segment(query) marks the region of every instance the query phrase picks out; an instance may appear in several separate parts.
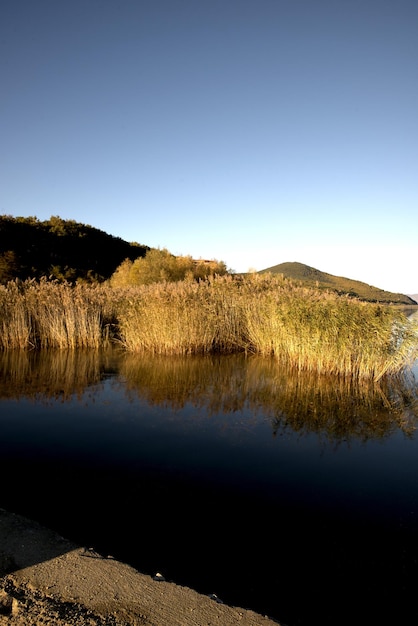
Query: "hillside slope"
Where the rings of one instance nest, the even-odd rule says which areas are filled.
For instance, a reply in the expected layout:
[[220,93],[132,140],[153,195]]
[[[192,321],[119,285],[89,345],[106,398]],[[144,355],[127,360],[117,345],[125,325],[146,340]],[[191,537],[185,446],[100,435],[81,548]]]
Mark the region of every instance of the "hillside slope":
[[262,270],[258,273],[272,273],[281,274],[285,277],[312,287],[316,287],[321,289],[334,291],[342,295],[346,294],[366,301],[410,305],[417,304],[414,300],[408,296],[403,294],[389,292],[367,284],[362,282],[343,277],[339,277],[319,270],[304,264],[296,262],[287,262]]
[[0,215],[0,284],[15,278],[25,279],[51,276],[59,280],[74,281],[78,279],[101,281],[109,278],[118,266],[127,258],[133,260],[146,254],[148,247],[134,243],[129,243],[121,239],[110,235],[96,228],[70,220],[65,220],[53,215],[49,220],[40,221],[35,217],[13,217],[6,215]]

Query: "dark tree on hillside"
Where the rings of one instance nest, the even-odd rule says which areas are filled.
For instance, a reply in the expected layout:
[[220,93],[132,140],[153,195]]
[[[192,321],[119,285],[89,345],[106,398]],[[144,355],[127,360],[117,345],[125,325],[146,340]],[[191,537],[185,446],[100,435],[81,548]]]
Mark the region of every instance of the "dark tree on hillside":
[[0,254],[0,283],[3,284],[8,282],[16,277],[19,264],[16,258],[16,254],[11,250],[8,250]]
[[3,215],[0,219],[0,282],[4,283],[11,278],[17,277],[21,279],[46,277],[52,276],[57,279],[73,282],[77,280],[94,281],[102,281],[108,279],[124,259],[134,260],[145,255],[149,248],[140,244],[130,243],[87,225],[70,220],[64,220],[57,216],[53,216],[48,220],[41,222],[35,217],[26,218]]

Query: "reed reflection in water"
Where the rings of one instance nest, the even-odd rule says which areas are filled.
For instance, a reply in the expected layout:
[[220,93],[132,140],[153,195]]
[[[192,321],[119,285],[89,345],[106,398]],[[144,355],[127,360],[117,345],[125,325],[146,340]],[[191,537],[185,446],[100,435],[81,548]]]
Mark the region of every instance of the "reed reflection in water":
[[[413,375],[361,385],[334,378],[290,373],[273,360],[242,355],[194,357],[150,357],[128,355],[117,350],[60,352],[8,352],[0,355],[0,459],[5,482],[0,505],[41,520],[63,534],[114,555],[151,574],[160,569],[177,583],[193,587],[204,593],[215,592],[227,602],[264,612],[289,625],[346,624],[359,614],[383,620],[392,613],[418,620],[412,593],[416,578],[418,505],[417,500],[418,451],[415,435],[418,413],[418,385]],[[37,488],[22,496],[15,464],[25,467]],[[334,602],[344,605],[344,615],[335,618]]]
[[120,371],[126,379],[128,391],[146,399],[152,405],[160,405],[176,410],[184,408],[187,403],[204,410],[205,417],[219,413],[227,414],[245,410],[254,415],[262,414],[271,421],[273,433],[283,428],[290,428],[297,432],[311,432],[320,433],[331,439],[358,437],[362,439],[382,437],[398,428],[409,434],[415,430],[418,413],[418,389],[414,377],[408,374],[376,384],[371,382],[358,384],[340,378],[319,376],[308,373],[297,373],[281,366],[272,359],[236,355],[216,357],[181,357],[173,359],[155,357],[150,361],[127,356],[121,364]]
[[320,433],[330,439],[357,437],[362,439],[383,437],[398,428],[409,435],[415,430],[418,413],[418,387],[414,374],[408,373],[376,383],[368,382],[359,383],[340,378],[320,376],[310,373],[297,373],[282,366],[272,359],[245,355],[170,357],[142,357],[110,349],[106,350],[25,352],[11,351],[0,353],[0,398],[38,397],[67,399],[82,394],[85,390],[112,375],[122,377],[128,399],[135,395],[145,400],[152,406],[159,406],[177,411],[188,405],[205,410],[195,414],[195,419],[204,419],[216,414],[228,414],[246,410],[255,416],[261,414],[270,420],[274,435],[279,429],[290,428],[297,432],[311,432]]

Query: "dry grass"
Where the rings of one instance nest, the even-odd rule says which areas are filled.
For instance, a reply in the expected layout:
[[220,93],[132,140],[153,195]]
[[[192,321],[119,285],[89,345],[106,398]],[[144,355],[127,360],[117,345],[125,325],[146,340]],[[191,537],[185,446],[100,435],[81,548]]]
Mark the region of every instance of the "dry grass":
[[105,303],[105,295],[99,286],[78,285],[72,288],[69,284],[43,280],[39,282],[31,280],[24,282],[12,282],[5,286],[0,286],[0,349],[31,348],[57,348],[62,349],[73,348],[99,348],[103,343],[103,327]]
[[21,289],[18,283],[14,282],[10,282],[7,286],[0,285],[0,345],[1,349],[26,348],[31,344],[31,319],[25,295],[25,289]]
[[119,326],[124,345],[130,350],[136,352],[145,350],[158,354],[205,354],[215,352],[235,352],[239,346],[239,337],[242,332],[242,321],[237,310],[236,298],[240,295],[236,283],[230,276],[210,281],[195,282],[190,280],[179,283],[157,283],[149,286],[129,289],[119,315]]
[[410,363],[417,355],[417,340],[416,327],[408,321],[399,309],[371,304],[352,299],[301,287],[291,287],[280,291],[270,290],[260,294],[257,300],[249,298],[246,313],[249,343],[260,354],[270,354],[300,370],[379,380],[383,375],[395,373]]
[[61,349],[98,348],[115,337],[129,351],[135,353],[145,352],[158,355],[225,354],[243,351],[272,357],[298,371],[326,374],[365,380],[378,380],[401,371],[415,359],[418,351],[417,326],[408,320],[398,308],[371,304],[296,285],[280,276],[254,275],[239,281],[230,276],[215,277],[199,282],[190,280],[174,283],[158,283],[142,287],[112,288],[108,285],[70,285],[50,281],[11,283],[0,288],[0,349],[57,348]]

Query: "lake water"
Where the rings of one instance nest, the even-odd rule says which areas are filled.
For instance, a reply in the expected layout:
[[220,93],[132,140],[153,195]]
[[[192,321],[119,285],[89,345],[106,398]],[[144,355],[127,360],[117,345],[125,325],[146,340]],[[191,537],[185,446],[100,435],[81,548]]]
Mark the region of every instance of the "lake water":
[[147,574],[162,573],[167,579],[205,593],[216,593],[224,602],[253,609],[290,626],[329,626],[418,623],[418,440],[416,428],[418,421],[418,371],[389,384],[360,387],[333,379],[320,381],[312,376],[294,376],[272,360],[253,357],[156,358],[131,356],[116,352],[0,354],[0,466],[2,478],[0,506],[35,519],[74,540],[125,561]]

